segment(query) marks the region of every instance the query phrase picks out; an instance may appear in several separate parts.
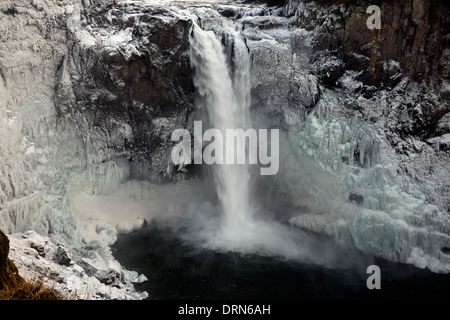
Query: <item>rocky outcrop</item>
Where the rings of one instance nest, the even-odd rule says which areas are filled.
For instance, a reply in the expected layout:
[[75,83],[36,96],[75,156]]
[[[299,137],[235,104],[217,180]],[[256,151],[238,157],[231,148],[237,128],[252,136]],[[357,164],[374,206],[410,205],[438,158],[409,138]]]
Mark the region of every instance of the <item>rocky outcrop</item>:
[[389,82],[390,71],[383,65],[391,60],[399,62],[402,69],[417,82],[427,78],[432,81],[441,77],[449,80],[448,75],[444,66],[449,46],[448,40],[450,36],[449,17],[450,7],[448,2],[440,0],[426,1],[419,0],[383,1],[377,3],[381,10],[381,28],[371,30],[365,25],[370,14],[366,13],[366,9],[375,3],[368,1],[330,1],[324,0],[312,1],[290,0],[286,6],[286,14],[291,15],[300,7],[303,13],[298,16],[298,26],[309,28],[320,26],[323,33],[315,48],[320,49],[326,49],[337,53],[345,59],[347,69],[359,68],[368,72],[365,79],[392,88],[392,78]]
[[[80,28],[68,31],[68,53],[64,56],[57,73],[60,75],[56,84],[55,104],[58,115],[65,119],[70,117],[75,125],[86,121],[93,132],[103,132],[99,137],[98,133],[93,135],[105,144],[100,152],[104,155],[103,161],[117,157],[126,158],[130,169],[130,177],[162,180],[169,178],[168,171],[171,172],[170,162],[167,156],[170,152],[170,135],[173,129],[186,126],[186,120],[193,107],[193,97],[192,70],[190,65],[188,36],[191,24],[189,19],[181,19],[168,9],[150,6],[144,7],[109,3],[96,6],[95,10],[86,8],[80,12]],[[82,105],[83,112],[79,113]]]
[[[337,80],[347,71],[352,70],[359,72],[355,78],[368,85],[373,85],[379,88],[393,89],[405,75],[412,80],[423,84],[436,98],[425,97],[420,105],[410,106],[411,120],[413,124],[410,128],[400,127],[404,134],[419,135],[423,138],[428,138],[434,134],[437,126],[442,117],[450,111],[450,106],[448,98],[450,87],[448,68],[450,46],[449,42],[450,36],[450,7],[448,2],[439,0],[427,1],[384,1],[379,4],[381,11],[381,29],[368,29],[365,23],[370,15],[365,10],[373,3],[369,1],[354,1],[350,2],[334,1],[307,1],[293,0],[286,4],[285,11],[287,15],[297,15],[296,25],[311,30],[319,27],[320,33],[314,45],[314,49],[318,68],[317,72],[325,84],[332,88],[339,87]],[[333,56],[337,63],[324,63],[322,55],[316,53],[328,50],[331,55],[327,55],[328,62]]]
[[19,276],[17,267],[15,265],[8,257],[10,247],[9,246],[9,240],[7,236],[0,230],[0,290],[13,288],[17,286],[23,279]]
[[[11,244],[10,258],[17,264],[20,274],[29,282],[41,280],[46,287],[51,288],[58,295],[66,299],[140,299],[148,297],[147,293],[136,293],[131,282],[141,282],[147,280],[143,275],[139,275],[135,272],[125,271],[116,261],[110,261],[106,264],[100,264],[98,260],[87,259],[75,262],[72,258],[69,250],[61,244],[56,244],[46,237],[40,236],[31,230],[21,234],[14,234],[10,236]],[[86,267],[87,261],[90,263],[89,268]],[[95,270],[94,275],[91,270]]]

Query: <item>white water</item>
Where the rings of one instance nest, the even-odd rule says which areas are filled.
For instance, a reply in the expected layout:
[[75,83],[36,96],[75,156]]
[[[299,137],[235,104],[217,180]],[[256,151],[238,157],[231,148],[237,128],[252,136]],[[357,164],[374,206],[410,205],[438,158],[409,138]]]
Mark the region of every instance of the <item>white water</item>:
[[[234,39],[235,71],[233,80],[227,65],[227,60],[221,44],[212,31],[205,31],[194,24],[194,31],[191,37],[191,52],[192,64],[196,71],[193,82],[202,98],[210,121],[210,126],[217,129],[224,133],[226,129],[250,128],[249,118],[250,96],[250,72],[249,55],[243,39],[237,32],[233,33]],[[235,241],[242,238],[252,224],[254,212],[254,208],[250,202],[251,196],[251,176],[248,165],[228,165],[220,164],[213,167],[213,173],[216,187],[223,213],[222,217],[221,236],[227,241]],[[236,144],[237,149],[241,148],[239,140]],[[218,141],[219,145],[224,146],[224,141]],[[220,153],[217,158],[224,158]],[[224,152],[222,148],[219,152]]]
[[[306,260],[313,255],[318,262],[317,254],[312,254],[312,248],[317,248],[317,243],[311,245],[311,240],[303,234],[289,229],[285,226],[274,221],[264,221],[258,218],[257,204],[252,201],[253,180],[249,165],[225,164],[217,164],[212,167],[216,191],[220,202],[220,216],[219,223],[212,212],[216,210],[206,206],[202,206],[189,209],[185,215],[192,215],[192,221],[184,226],[191,231],[181,237],[214,250],[227,250],[249,253],[280,256],[287,258]],[[201,107],[205,108],[211,127],[218,129],[223,132],[227,129],[246,129],[251,127],[250,106],[250,60],[249,53],[242,35],[232,28],[225,29],[228,43],[225,49],[213,31],[205,31],[195,24],[190,40],[191,44],[191,61],[195,70],[194,83],[202,99]],[[234,64],[231,69],[227,63],[231,60]],[[325,255],[328,259],[334,255],[329,252]],[[225,52],[232,58],[227,60]],[[237,142],[236,147],[241,148]],[[221,153],[218,158],[223,158]]]

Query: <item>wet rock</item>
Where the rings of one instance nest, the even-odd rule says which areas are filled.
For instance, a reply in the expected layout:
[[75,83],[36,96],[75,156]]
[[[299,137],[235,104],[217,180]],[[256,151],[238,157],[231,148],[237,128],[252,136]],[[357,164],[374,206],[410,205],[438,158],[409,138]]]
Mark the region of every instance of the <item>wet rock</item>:
[[364,197],[361,195],[353,193],[350,193],[350,194],[348,198],[350,201],[354,202],[358,205],[362,205],[364,201]]
[[45,249],[43,245],[41,244],[32,243],[31,246],[31,248],[35,249],[41,257],[45,257]]
[[105,284],[108,285],[119,285],[121,282],[122,277],[120,272],[116,270],[112,269],[108,269],[106,270],[102,270],[97,272],[95,276],[100,282]]
[[[364,70],[363,79],[365,83],[380,85],[384,87],[393,87],[399,82],[399,78],[394,76],[400,69],[406,74],[419,81],[424,78],[432,78],[436,86],[440,82],[439,77],[448,80],[449,74],[448,60],[450,37],[450,6],[448,2],[439,0],[427,1],[420,0],[414,1],[383,2],[380,6],[382,23],[381,29],[368,30],[366,22],[369,15],[364,11],[368,6],[374,4],[369,1],[350,3],[342,1],[321,1],[305,3],[295,0],[289,0],[285,7],[285,14],[297,16],[298,26],[310,29],[319,28],[321,32],[316,38],[315,47],[316,51],[327,50],[331,52],[336,51],[336,56],[341,57],[347,68],[357,71]],[[392,70],[385,72],[386,64],[392,61],[399,62],[399,70]]]
[[[94,19],[88,26],[77,31],[68,41],[69,53],[63,59],[57,72],[55,106],[59,117],[67,119],[75,126],[86,121],[92,129],[93,140],[105,141],[101,152],[110,154],[102,162],[125,156],[133,161],[127,164],[133,177],[151,177],[158,180],[166,178],[167,164],[169,160],[171,143],[170,137],[162,136],[151,122],[163,118],[169,121],[168,130],[185,126],[188,112],[193,109],[194,87],[192,81],[192,70],[189,59],[189,32],[192,21],[174,15],[170,10],[159,6],[142,8],[125,4],[116,4],[112,10],[106,3],[98,3],[88,10]],[[91,11],[95,8],[106,11],[108,19],[99,19],[98,15]],[[164,159],[159,159],[158,150],[164,151]]]
[[65,248],[61,245],[59,245],[57,249],[56,255],[56,259],[60,265],[67,266],[73,265],[74,263],[67,252]]

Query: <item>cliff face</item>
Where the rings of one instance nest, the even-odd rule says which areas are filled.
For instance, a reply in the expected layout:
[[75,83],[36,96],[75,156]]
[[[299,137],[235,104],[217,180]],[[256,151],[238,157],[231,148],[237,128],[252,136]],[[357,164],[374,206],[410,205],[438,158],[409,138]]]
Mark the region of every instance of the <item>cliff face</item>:
[[[169,9],[145,5],[117,4],[110,1],[89,1],[73,0],[53,1],[32,0],[11,1],[0,1],[0,97],[0,228],[9,234],[34,230],[40,234],[56,238],[58,242],[84,251],[85,244],[79,232],[79,225],[71,206],[71,197],[80,192],[99,194],[112,189],[125,180],[139,178],[155,181],[176,180],[190,174],[185,172],[176,173],[170,164],[171,134],[174,129],[186,126],[187,114],[192,110],[193,90],[188,50],[189,19],[174,15]],[[106,248],[101,254],[108,262],[111,258],[111,253]],[[117,230],[107,236],[114,240]]]
[[[427,1],[401,1],[397,2],[385,1],[380,5],[381,11],[382,26],[380,30],[375,29],[371,31],[365,25],[368,14],[358,14],[352,13],[345,25],[343,46],[345,54],[353,53],[370,56],[371,65],[364,64],[360,67],[366,68],[371,72],[371,76],[387,87],[393,85],[385,66],[383,65],[385,61],[394,60],[399,62],[401,66],[412,79],[417,81],[428,80],[439,88],[442,78],[449,81],[449,74],[443,70],[442,65],[447,62],[449,45],[448,40],[450,36],[449,18],[450,6],[448,2],[439,0]],[[370,7],[370,2],[361,2],[360,7],[365,8]],[[373,42],[373,49],[365,48],[364,45]]]
[[18,270],[12,261],[8,258],[9,250],[9,240],[7,236],[0,230],[0,290],[5,289],[13,288],[17,286],[23,280],[18,274]]
[[[68,33],[68,51],[58,71],[61,75],[56,84],[56,95],[55,104],[59,116],[63,118],[73,117],[76,124],[88,120],[90,129],[103,131],[103,137],[94,135],[107,144],[96,152],[104,154],[103,161],[117,157],[126,158],[129,163],[131,178],[163,179],[167,174],[169,160],[167,156],[170,152],[167,145],[172,128],[184,127],[187,116],[192,110],[193,94],[194,90],[191,78],[191,70],[188,51],[188,36],[191,23],[189,19],[180,19],[164,9],[151,6],[116,6],[111,3],[97,6],[94,10],[81,10],[80,15],[81,23],[89,23],[89,28],[75,29]],[[79,105],[83,108],[82,114]]]
[[[410,105],[407,110],[411,114],[412,126],[399,126],[400,133],[418,135],[424,139],[442,134],[442,125],[438,123],[450,109],[449,103],[450,85],[449,63],[450,51],[450,6],[448,2],[440,0],[426,1],[417,0],[387,1],[333,1],[321,0],[316,2],[292,0],[287,2],[284,12],[289,16],[296,15],[298,26],[311,30],[317,28],[320,32],[314,47],[315,51],[328,50],[341,64],[326,65],[320,71],[323,82],[331,88],[338,87],[336,82],[346,71],[353,70],[359,72],[356,79],[380,89],[391,89],[398,85],[404,75],[415,81],[424,85],[424,91],[430,91],[437,96],[437,101],[430,101],[429,97],[425,97],[419,106]],[[366,22],[370,14],[366,14],[366,9],[373,4],[379,5],[381,10],[381,29],[367,29]]]
[[[313,16],[308,15],[308,11],[303,11],[304,15],[299,17],[299,25],[309,28],[325,24],[323,40],[318,44],[318,48],[327,48],[331,50],[338,50],[341,55],[346,56],[352,53],[363,55],[368,58],[376,54],[376,61],[372,61],[372,65],[366,64],[361,59],[362,66],[372,72],[382,76],[386,73],[381,62],[392,60],[399,61],[402,67],[416,80],[420,81],[426,78],[442,77],[448,80],[448,73],[442,65],[448,56],[446,51],[449,47],[448,40],[450,35],[449,18],[450,5],[446,1],[438,0],[429,1],[415,0],[387,1],[333,1],[321,0],[313,2],[308,1],[290,0],[286,5],[286,14],[291,15],[299,8],[307,8],[312,9],[319,5],[326,12],[311,12]],[[366,13],[366,9],[371,5],[378,5],[381,10],[381,28],[371,30],[367,28],[366,21],[371,14]],[[330,14],[326,17],[320,15],[326,13]],[[324,21],[327,17],[330,21]]]

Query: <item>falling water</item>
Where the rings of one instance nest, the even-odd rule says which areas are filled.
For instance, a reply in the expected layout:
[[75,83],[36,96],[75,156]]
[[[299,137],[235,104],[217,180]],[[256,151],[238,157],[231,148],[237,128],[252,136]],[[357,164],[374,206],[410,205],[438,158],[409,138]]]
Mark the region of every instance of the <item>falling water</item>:
[[[225,137],[225,129],[245,129],[250,127],[250,117],[249,113],[250,101],[250,61],[248,51],[244,41],[238,32],[231,30],[228,34],[232,43],[231,52],[233,64],[233,71],[231,75],[223,47],[213,31],[204,31],[194,23],[194,28],[190,38],[191,44],[191,58],[192,64],[196,71],[194,78],[194,83],[203,101],[212,127],[220,130]],[[223,212],[221,230],[222,240],[229,241],[241,240],[252,226],[254,208],[251,203],[251,175],[248,165],[234,164],[216,164],[213,168],[214,179],[217,192]],[[240,142],[236,140],[236,148],[241,148]],[[224,158],[225,154],[219,154],[217,158]],[[220,145],[224,146],[224,141],[219,141]],[[222,148],[219,152],[223,152]]]
[[[311,251],[308,247],[309,239],[304,235],[290,230],[283,225],[275,221],[264,221],[257,217],[257,203],[252,201],[253,180],[249,164],[214,164],[213,169],[214,181],[221,208],[221,214],[220,227],[216,228],[203,219],[199,223],[206,227],[198,229],[197,237],[205,239],[207,243],[202,245],[210,248],[281,256],[299,259],[303,259],[308,256]],[[246,129],[251,128],[250,107],[250,58],[246,44],[241,34],[232,28],[226,28],[224,36],[224,47],[213,31],[205,31],[195,24],[190,38],[191,52],[191,63],[195,70],[194,83],[202,100],[201,106],[205,108],[211,126],[225,133],[225,129]],[[235,149],[243,147],[238,143],[246,143],[236,138]],[[247,154],[248,158],[255,159],[256,155]],[[219,154],[217,158],[221,159],[224,154]],[[224,142],[220,140],[222,147]],[[220,152],[224,150],[215,150]]]

